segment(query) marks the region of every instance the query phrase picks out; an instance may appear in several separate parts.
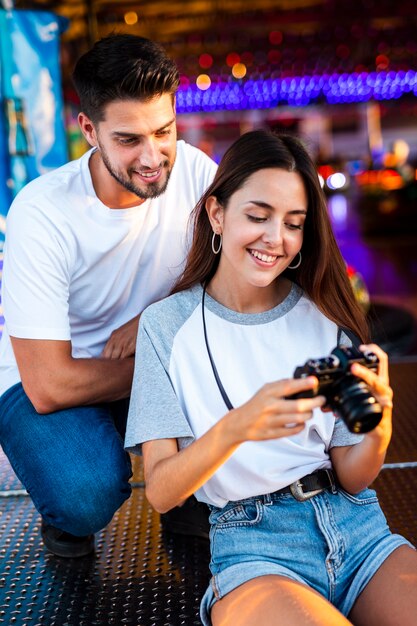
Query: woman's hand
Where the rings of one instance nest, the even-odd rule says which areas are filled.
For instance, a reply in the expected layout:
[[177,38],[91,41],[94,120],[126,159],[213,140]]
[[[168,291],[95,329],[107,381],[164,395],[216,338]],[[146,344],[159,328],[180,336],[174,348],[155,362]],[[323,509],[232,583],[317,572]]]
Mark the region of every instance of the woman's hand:
[[371,392],[382,408],[382,417],[381,421],[376,428],[365,435],[373,439],[380,439],[382,444],[387,448],[391,438],[392,430],[392,407],[393,391],[389,384],[388,363],[388,356],[380,347],[374,344],[360,345],[360,350],[364,352],[369,351],[374,352],[377,356],[379,360],[378,372],[375,372],[355,362],[351,367],[352,374],[364,380]]
[[314,409],[324,406],[325,400],[324,395],[311,398],[285,399],[286,396],[317,387],[319,381],[314,376],[303,379],[287,379],[276,382],[265,384],[249,401],[227,414],[224,419],[228,424],[228,430],[233,440],[237,443],[242,443],[249,440],[264,440],[292,436],[302,431],[306,421],[312,417]]
[[382,407],[382,418],[379,424],[372,430],[364,435],[362,441],[355,445],[331,448],[330,454],[332,462],[340,483],[345,490],[353,494],[357,493],[372,483],[378,475],[385,458],[386,452],[392,435],[392,402],[393,392],[389,384],[388,369],[388,358],[385,352],[375,344],[360,346],[361,351],[372,351],[378,356],[379,360],[378,372],[374,372],[357,363],[352,364],[351,369],[352,374],[363,380],[368,386],[372,394]]
[[[143,444],[146,490],[148,499],[157,511],[163,513],[180,504],[206,482],[231,456],[239,445],[249,440],[263,440],[290,436],[299,433],[304,427],[306,421],[311,418],[313,409],[322,406],[326,400],[323,396],[299,399],[284,399],[285,396],[317,387],[319,381],[314,376],[306,379],[292,379],[266,384],[245,404],[229,412],[205,433],[190,444],[178,452],[176,440],[170,439],[149,441]],[[169,485],[169,489],[161,489],[161,485]]]

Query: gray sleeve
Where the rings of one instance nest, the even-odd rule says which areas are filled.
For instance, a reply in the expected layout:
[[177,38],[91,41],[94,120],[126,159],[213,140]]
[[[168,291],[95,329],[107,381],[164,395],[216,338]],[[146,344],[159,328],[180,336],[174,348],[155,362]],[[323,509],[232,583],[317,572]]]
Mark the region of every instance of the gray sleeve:
[[142,442],[158,439],[173,438],[184,440],[180,442],[180,447],[189,444],[194,438],[190,426],[180,406],[168,374],[156,349],[146,329],[146,325],[141,321],[138,335],[134,376],[127,423],[125,443],[126,449],[137,454],[141,454],[141,446]]
[[361,442],[364,436],[360,434],[351,433],[346,426],[343,420],[340,418],[336,419],[333,434],[330,443],[329,448],[336,447],[349,446],[354,445]]

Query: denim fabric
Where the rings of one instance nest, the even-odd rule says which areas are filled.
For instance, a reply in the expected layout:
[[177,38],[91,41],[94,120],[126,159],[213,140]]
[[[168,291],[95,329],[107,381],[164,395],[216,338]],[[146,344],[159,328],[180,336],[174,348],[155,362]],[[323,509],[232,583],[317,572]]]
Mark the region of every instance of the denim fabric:
[[131,459],[122,446],[127,414],[127,401],[67,409],[44,415],[37,413],[19,383],[8,390],[0,399],[0,443],[16,474],[29,493],[38,511],[46,522],[62,530],[81,536],[96,532],[108,524],[115,512],[130,495]]
[[210,613],[215,601],[245,582],[259,576],[273,574],[286,576],[311,587],[320,593],[344,614],[348,615],[358,595],[389,554],[402,544],[410,544],[402,537],[391,533],[373,490],[367,489],[354,497],[339,488],[337,494],[326,491],[304,502],[297,501],[289,494],[269,494],[236,502],[230,502],[222,509],[211,507],[210,523],[211,561],[210,567],[213,577],[201,603],[201,618],[204,626],[211,626]]

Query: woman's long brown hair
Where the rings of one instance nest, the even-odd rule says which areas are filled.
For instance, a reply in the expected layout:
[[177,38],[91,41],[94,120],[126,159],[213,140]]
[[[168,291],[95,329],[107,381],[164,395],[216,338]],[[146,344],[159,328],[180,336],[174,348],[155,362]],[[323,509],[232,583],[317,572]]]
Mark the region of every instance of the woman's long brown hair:
[[184,270],[170,293],[174,293],[190,288],[196,284],[207,284],[216,272],[220,256],[212,253],[211,242],[213,233],[206,209],[206,200],[213,195],[226,211],[230,198],[254,172],[268,168],[277,168],[299,173],[304,183],[308,199],[308,207],[302,249],[302,262],[299,268],[286,271],[282,274],[299,285],[324,315],[341,327],[350,328],[364,343],[370,339],[365,315],[356,300],[347,274],[346,267],[332,230],[325,199],[314,164],[299,139],[290,135],[278,135],[266,130],[255,130],[244,134],[231,145],[224,155],[213,181],[200,200],[192,213],[193,239]]

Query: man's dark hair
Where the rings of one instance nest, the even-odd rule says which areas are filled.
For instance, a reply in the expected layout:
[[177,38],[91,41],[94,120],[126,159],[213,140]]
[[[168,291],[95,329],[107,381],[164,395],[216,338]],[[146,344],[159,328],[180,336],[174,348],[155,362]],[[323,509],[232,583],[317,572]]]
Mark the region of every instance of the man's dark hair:
[[169,58],[161,45],[148,39],[128,34],[114,34],[99,40],[90,50],[80,57],[76,64],[73,74],[73,81],[79,97],[81,110],[95,123],[104,120],[104,108],[110,101],[131,99],[146,101],[166,93],[174,95],[178,88],[179,82],[179,73],[174,61]]

